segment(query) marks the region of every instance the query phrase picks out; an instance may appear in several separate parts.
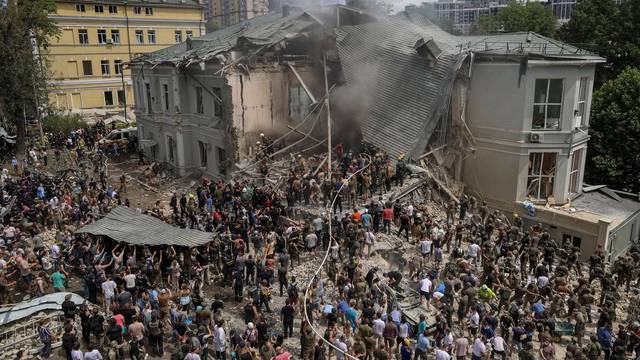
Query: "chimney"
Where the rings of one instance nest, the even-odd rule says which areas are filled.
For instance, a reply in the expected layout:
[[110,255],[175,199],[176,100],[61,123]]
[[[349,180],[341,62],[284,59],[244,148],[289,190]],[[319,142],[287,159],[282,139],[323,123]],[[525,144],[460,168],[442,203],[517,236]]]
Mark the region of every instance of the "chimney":
[[283,5],[282,8],[282,16],[284,17],[288,17],[290,14],[290,6],[288,5]]

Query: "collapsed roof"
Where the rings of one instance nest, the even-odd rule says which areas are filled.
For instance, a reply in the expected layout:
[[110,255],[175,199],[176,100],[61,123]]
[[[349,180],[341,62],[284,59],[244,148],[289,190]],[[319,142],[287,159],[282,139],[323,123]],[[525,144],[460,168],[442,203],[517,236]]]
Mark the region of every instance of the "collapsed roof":
[[[249,20],[135,59],[133,63],[154,65],[167,64],[179,67],[210,61],[214,61],[225,67],[241,64],[243,60],[263,51],[286,47],[289,40],[311,37],[312,32],[334,42],[345,83],[340,86],[362,88],[360,92],[368,106],[367,113],[360,125],[364,141],[382,148],[395,158],[404,152],[410,159],[420,155],[438,132],[440,142],[446,141],[446,131],[453,84],[463,63],[473,55],[479,58],[501,56],[513,57],[525,65],[529,57],[560,60],[603,61],[600,57],[586,51],[534,33],[517,33],[486,36],[455,36],[444,31],[416,11],[406,11],[388,19],[381,19],[344,6],[310,8],[308,11],[293,7],[284,13],[274,13]],[[339,21],[341,10],[349,15],[347,21]],[[235,51],[243,52],[239,56]]]
[[119,242],[123,242],[135,245],[170,245],[192,247],[204,245],[212,241],[214,234],[196,230],[179,228],[166,223],[154,217],[138,213],[134,210],[123,206],[118,206],[103,218],[93,223],[84,226],[76,231],[78,233],[88,233],[94,235],[100,235],[108,237]]

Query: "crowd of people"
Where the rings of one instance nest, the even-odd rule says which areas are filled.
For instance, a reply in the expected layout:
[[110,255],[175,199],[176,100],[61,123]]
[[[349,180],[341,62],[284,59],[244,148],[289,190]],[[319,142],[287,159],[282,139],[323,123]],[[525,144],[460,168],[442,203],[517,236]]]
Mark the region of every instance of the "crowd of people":
[[[547,360],[563,357],[569,359],[640,359],[640,324],[618,316],[622,296],[637,300],[639,247],[609,264],[601,248],[584,262],[578,247],[552,239],[543,225],[526,226],[522,218],[508,218],[470,196],[439,203],[429,190],[419,203],[388,200],[386,194],[395,186],[403,186],[410,172],[402,156],[394,162],[380,150],[359,154],[339,150],[329,178],[326,164],[292,156],[286,181],[279,188],[261,180],[211,181],[204,177],[195,189],[158,200],[152,208],[136,210],[178,226],[212,233],[212,242],[201,247],[135,246],[75,232],[81,227],[103,217],[116,205],[130,206],[126,176],[111,184],[95,140],[108,130],[72,131],[63,144],[77,159],[89,158],[94,165],[71,177],[52,176],[31,163],[1,172],[2,206],[12,206],[12,212],[5,217],[0,242],[0,303],[16,303],[25,295],[38,296],[51,292],[77,291],[88,301],[76,305],[68,295],[61,309],[64,315],[62,332],[58,334],[46,320],[38,324],[39,358],[50,358],[53,344],[60,339],[66,359],[142,359],[151,356],[185,360],[214,359],[269,360],[310,359],[463,359],[510,358]],[[381,237],[407,250],[407,266],[381,270],[371,263]],[[419,305],[411,314],[402,310],[397,297],[419,294]],[[328,252],[324,270],[316,277],[308,265]],[[261,158],[263,175],[269,173],[269,156]],[[430,215],[429,206],[443,207],[443,216]],[[311,285],[292,274],[302,268]],[[74,290],[71,279],[82,285]]]

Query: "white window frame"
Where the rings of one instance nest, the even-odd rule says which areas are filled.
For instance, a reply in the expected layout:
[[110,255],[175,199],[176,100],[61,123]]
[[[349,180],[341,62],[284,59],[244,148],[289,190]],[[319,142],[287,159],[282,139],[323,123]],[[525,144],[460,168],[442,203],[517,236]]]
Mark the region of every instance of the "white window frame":
[[590,78],[586,76],[580,78],[578,82],[577,97],[577,108],[576,106],[577,114],[578,118],[579,116],[579,121],[576,125],[581,127],[586,125],[586,121],[587,115],[586,117],[587,107],[587,99],[588,95]]
[[[526,195],[538,200],[545,200],[550,197],[554,196],[554,190],[557,171],[559,153],[555,152],[531,152],[529,155],[529,166],[527,170],[527,188]],[[545,163],[545,156],[555,156],[555,162],[552,174],[543,174],[542,171],[543,164]],[[531,162],[533,161],[532,157],[536,155],[540,155],[540,164],[536,174],[536,168],[532,171],[530,170],[532,166]],[[542,185],[551,181],[551,190],[545,197],[541,197],[542,191]],[[534,182],[530,182],[531,178],[535,181],[537,178],[537,185],[533,186]]]
[[118,9],[117,5],[108,5],[108,12],[111,14],[116,14],[118,13]]
[[145,7],[145,15],[148,16],[153,16],[154,11],[153,8],[154,7]]
[[98,43],[101,44],[106,44],[107,42],[107,34],[105,29],[98,29],[97,31]]
[[110,71],[110,64],[109,60],[101,60],[100,64],[101,66],[101,73],[103,76],[107,76],[111,74]]
[[148,30],[147,33],[147,39],[149,44],[156,44],[156,31],[154,30]]
[[76,11],[79,12],[86,12],[86,9],[85,4],[77,3],[76,2],[75,7]]
[[120,44],[120,31],[117,29],[112,29],[110,32],[112,42],[115,44]]
[[119,59],[115,59],[117,60],[114,60],[114,74],[120,75],[123,70],[123,61]]
[[[534,83],[534,98],[532,116],[532,129],[538,131],[556,131],[561,130],[562,126],[562,116],[564,95],[565,81],[563,78],[538,78]],[[559,103],[549,102],[549,98],[550,86],[552,80],[560,80],[562,83],[561,97]],[[559,106],[559,116],[557,126],[550,126],[549,124],[548,111],[550,106]],[[547,83],[545,97],[545,102],[540,102],[535,98],[537,85],[538,81],[546,81]],[[536,111],[535,111],[537,106],[542,106],[544,109],[544,124],[542,128],[534,128],[535,117]]]
[[96,4],[95,6],[94,4],[94,11],[97,13],[104,13],[104,6],[100,4]]
[[78,29],[78,38],[79,44],[86,45],[84,44],[89,44],[88,31],[87,29]]
[[134,35],[135,33],[136,43],[139,44],[144,44],[144,31],[142,30],[135,30]]
[[580,183],[580,179],[582,171],[582,162],[584,155],[584,148],[580,148],[575,150],[570,156],[569,169],[569,194],[573,195],[579,193],[581,189]]
[[186,38],[188,39],[192,39],[193,37],[193,31],[191,30],[186,30]]
[[142,8],[139,6],[134,6],[134,14],[139,15],[142,13]]

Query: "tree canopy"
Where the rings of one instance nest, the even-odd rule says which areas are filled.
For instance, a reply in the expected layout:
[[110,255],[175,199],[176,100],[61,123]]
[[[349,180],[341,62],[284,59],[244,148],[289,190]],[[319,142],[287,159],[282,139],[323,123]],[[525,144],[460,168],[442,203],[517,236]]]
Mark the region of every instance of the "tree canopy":
[[607,59],[607,63],[599,66],[597,73],[598,79],[598,85],[609,79],[613,78],[622,71],[629,66],[640,67],[640,24],[637,20],[640,16],[640,1],[625,1],[617,3],[613,0],[582,0],[573,8],[571,20],[560,28],[560,37],[564,41],[584,49],[592,51]]
[[59,31],[54,21],[48,17],[56,9],[54,0],[22,0],[18,1],[8,1],[5,8],[0,9],[0,66],[0,99],[2,115],[16,128],[17,142],[16,153],[21,157],[24,153],[25,132],[24,119],[24,114],[39,115],[38,105],[47,104],[47,89],[48,73],[46,60],[42,56],[42,52],[46,52],[50,39],[58,35]]
[[590,122],[591,138],[588,151],[586,181],[592,184],[606,184],[619,189],[634,192],[640,192],[640,177],[637,172],[640,167],[640,152],[638,152],[638,141],[640,137],[640,70],[635,68],[627,68],[615,78],[606,82],[593,96]]
[[501,9],[494,15],[486,15],[480,16],[472,31],[476,33],[489,34],[499,32],[535,32],[542,35],[552,37],[556,36],[557,30],[557,21],[550,9],[537,2],[529,2],[524,5],[516,2],[512,2],[505,7]]

